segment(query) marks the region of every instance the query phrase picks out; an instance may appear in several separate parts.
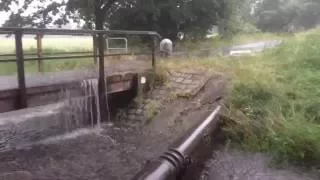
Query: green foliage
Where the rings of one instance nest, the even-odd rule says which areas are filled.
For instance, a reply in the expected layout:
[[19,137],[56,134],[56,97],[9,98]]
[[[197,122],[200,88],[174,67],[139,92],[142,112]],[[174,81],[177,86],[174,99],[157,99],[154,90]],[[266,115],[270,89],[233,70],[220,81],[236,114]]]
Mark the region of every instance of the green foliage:
[[318,18],[320,14],[320,1],[318,0],[264,0],[258,7],[256,13],[258,17],[257,26],[261,29],[265,31],[294,31],[304,29],[308,29],[313,28],[319,24],[320,22]]
[[[102,29],[103,27],[117,29],[140,30],[155,30],[165,37],[172,39],[176,39],[177,32],[182,31],[191,39],[204,37],[209,29],[211,29],[213,25],[217,25],[221,22],[225,22],[224,30],[230,28],[227,26],[232,8],[228,9],[230,3],[225,0],[138,0],[134,1],[122,0],[95,0],[91,1],[85,0],[64,0],[56,2],[55,0],[44,1],[26,0],[22,3],[17,0],[0,2],[0,10],[6,11],[11,13],[9,20],[5,22],[4,26],[23,27],[39,27],[44,28],[55,25],[62,26],[72,21],[78,23],[82,20],[85,22],[84,28],[95,29]],[[11,6],[17,6],[20,8],[17,13]],[[245,2],[250,0],[241,0]]]
[[135,5],[120,9],[114,16],[111,22],[111,28],[116,29],[145,30],[155,30],[165,37],[173,39],[176,39],[177,32],[182,31],[191,38],[203,37],[212,26],[212,25],[217,24],[219,14],[224,11],[224,7],[220,5],[225,1],[223,0],[164,0],[138,0]]
[[300,33],[290,37],[278,36],[271,34],[256,34],[251,37],[247,34],[234,37],[233,41],[237,43],[255,41],[266,39],[283,39],[283,44],[277,48],[255,56],[243,57],[224,57],[192,58],[187,61],[185,57],[181,60],[176,59],[164,62],[160,65],[167,68],[188,69],[195,69],[212,72],[216,74],[222,74],[231,77],[232,79],[229,95],[226,99],[227,112],[224,130],[234,144],[239,145],[248,150],[266,152],[272,154],[280,163],[292,162],[305,163],[305,165],[319,165],[320,159],[320,123],[319,119],[320,105],[320,65],[320,51],[320,30],[318,29],[303,33]]
[[145,115],[147,122],[147,123],[151,121],[158,114],[160,106],[159,102],[157,101],[152,100],[151,102],[150,100],[150,102],[146,104],[145,111]]
[[280,162],[298,161],[310,164],[319,164],[320,160],[320,118],[319,114],[320,102],[320,83],[319,79],[320,61],[319,63],[320,54],[318,50],[320,47],[320,41],[319,30],[300,35],[293,39],[286,42],[279,48],[260,56],[253,63],[255,64],[242,69],[249,72],[239,74],[235,80],[229,105],[233,113],[240,112],[247,118],[239,119],[238,123],[230,125],[227,129],[230,134],[231,139],[241,142],[244,146],[252,150],[267,151],[273,154]]
[[[124,1],[122,0],[61,0],[63,1],[49,0],[45,1],[27,0],[22,1],[16,0],[8,0],[4,1],[0,1],[0,11],[4,11],[12,13],[8,19],[3,26],[10,27],[37,27],[44,28],[55,25],[60,27],[70,22],[71,20],[76,23],[80,23],[80,20],[84,20],[87,28],[93,29],[95,23],[97,19],[96,17],[102,17],[107,19],[100,19],[105,22],[113,13]],[[19,8],[19,10],[15,12],[15,8],[10,8],[15,6]],[[97,11],[100,14],[97,16]]]

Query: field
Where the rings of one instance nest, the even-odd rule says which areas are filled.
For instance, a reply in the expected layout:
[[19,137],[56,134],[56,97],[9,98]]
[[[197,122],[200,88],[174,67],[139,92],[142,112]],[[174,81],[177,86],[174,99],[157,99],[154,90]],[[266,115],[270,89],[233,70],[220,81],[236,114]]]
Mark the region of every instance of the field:
[[[84,37],[60,36],[54,37],[56,36],[45,36],[43,39],[43,48],[47,51],[60,51],[64,52],[69,51],[88,51],[92,50],[92,38],[88,37]],[[14,38],[12,35],[12,37],[6,38],[0,38],[0,54],[14,53],[15,49]],[[23,47],[27,52],[35,50],[37,46],[36,45],[36,41],[32,36],[28,36],[28,37],[23,38]]]
[[[240,44],[264,40],[277,39],[281,39],[286,36],[281,35],[277,35],[265,33],[258,33],[256,34],[244,34],[235,36],[232,40],[222,40],[219,38],[203,40],[195,42],[193,41],[188,41],[178,42],[177,49],[181,51],[196,51],[200,49],[216,49],[216,48],[229,46],[232,44]],[[43,39],[43,52],[52,55],[56,52],[71,52],[92,51],[92,37],[62,36],[45,36]],[[92,66],[93,58],[83,58],[85,59],[64,60],[66,59],[58,60],[54,60],[44,61],[44,72],[52,72],[64,70],[69,70],[77,68],[83,68],[88,66]],[[12,54],[15,52],[15,48],[14,37],[12,36],[8,38],[0,37],[0,54]],[[31,36],[23,38],[23,46],[25,53],[36,53],[36,40]],[[0,75],[10,75],[16,73],[16,63],[0,63]],[[136,52],[137,51],[141,51],[146,52],[146,47],[142,45],[136,46],[140,43],[134,38],[133,41],[129,40],[129,50]],[[25,68],[27,73],[31,73],[38,72],[38,66],[36,61],[32,62],[25,62]],[[8,57],[10,56],[2,57],[0,55],[0,61],[6,59],[15,59],[15,56]]]
[[[43,52],[48,54],[56,52],[83,52],[92,51],[92,38],[82,37],[64,37],[60,36],[56,37],[50,36],[43,38]],[[74,69],[86,67],[93,64],[93,58],[87,58],[83,59],[64,60],[66,59],[58,60],[54,60],[44,61],[44,71],[49,72]],[[14,37],[8,38],[0,38],[0,54],[12,54],[15,52],[15,48]],[[28,37],[23,39],[23,46],[25,53],[36,53],[36,41],[33,37]],[[0,75],[10,75],[16,73],[16,63],[0,63]],[[38,68],[37,61],[30,62],[25,62],[25,68],[27,73],[31,73],[38,72]],[[8,56],[4,57],[0,57],[0,61],[4,59],[15,59],[15,56]]]
[[183,59],[174,59],[161,64],[162,68],[193,69],[197,68],[214,73],[218,73],[230,77],[231,81],[231,86],[224,113],[227,117],[224,129],[232,145],[239,146],[247,150],[254,151],[265,152],[273,156],[277,161],[283,165],[290,163],[296,163],[308,166],[320,166],[320,156],[320,56],[320,29],[297,34],[291,37],[285,37],[284,42],[280,47],[266,52],[260,55],[245,57],[225,57],[195,58],[187,60]]

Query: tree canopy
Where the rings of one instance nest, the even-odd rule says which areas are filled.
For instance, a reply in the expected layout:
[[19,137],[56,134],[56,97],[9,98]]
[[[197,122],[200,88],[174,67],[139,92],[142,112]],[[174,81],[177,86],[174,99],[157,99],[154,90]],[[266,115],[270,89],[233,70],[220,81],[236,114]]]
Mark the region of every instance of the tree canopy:
[[175,38],[178,31],[183,31],[188,35],[194,37],[200,37],[206,34],[209,29],[214,25],[218,25],[219,21],[227,18],[226,9],[227,0],[129,0],[47,0],[7,0],[5,1],[0,1],[0,11],[6,11],[11,13],[9,19],[5,22],[4,26],[25,27],[39,27],[44,28],[53,25],[61,26],[72,21],[78,23],[81,21],[86,24],[81,28],[95,29],[110,28],[117,29],[140,30],[153,30],[157,31],[165,37]]
[[257,21],[257,27],[265,31],[292,31],[302,29],[308,29],[317,26],[320,22],[319,15],[320,17],[320,0],[263,0],[258,7],[256,14],[258,18]]
[[145,30],[150,29],[155,30],[164,35],[170,38],[175,38],[178,32],[182,31],[188,35],[196,37],[204,34],[214,25],[218,25],[218,20],[221,16],[223,11],[223,5],[222,7],[223,0],[138,0],[134,7],[129,7],[120,9],[111,20],[110,25],[112,28],[119,29],[130,29]]

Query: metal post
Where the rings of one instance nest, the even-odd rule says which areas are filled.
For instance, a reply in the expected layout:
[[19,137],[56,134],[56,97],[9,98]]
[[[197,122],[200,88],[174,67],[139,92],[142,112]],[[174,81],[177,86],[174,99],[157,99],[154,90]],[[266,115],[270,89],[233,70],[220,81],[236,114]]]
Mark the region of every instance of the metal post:
[[94,60],[94,64],[97,64],[97,57],[98,59],[97,54],[98,54],[97,49],[97,36],[95,35],[93,35],[93,50]]
[[42,52],[42,35],[38,33],[36,37],[37,43],[37,57],[39,58],[38,61],[38,70],[39,72],[43,72],[43,67]]
[[105,46],[104,40],[104,36],[101,32],[98,36],[98,40],[99,56],[99,77],[98,82],[99,100],[100,118],[101,121],[103,121],[107,120],[107,104],[105,103],[109,103],[106,100],[106,85],[105,81],[104,62],[104,44]]
[[27,106],[27,102],[26,87],[25,80],[24,61],[23,49],[22,40],[22,32],[20,31],[16,31],[15,34],[16,55],[17,71],[18,78],[19,94],[19,102],[18,106],[19,109],[26,108]]
[[152,66],[154,70],[156,67],[156,58],[155,54],[156,46],[156,38],[152,36]]

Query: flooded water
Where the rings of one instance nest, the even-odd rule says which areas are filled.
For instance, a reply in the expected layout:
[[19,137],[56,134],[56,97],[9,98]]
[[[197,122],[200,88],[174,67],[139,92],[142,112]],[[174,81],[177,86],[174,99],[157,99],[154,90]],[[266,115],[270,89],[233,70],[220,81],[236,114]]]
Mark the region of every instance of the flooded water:
[[260,153],[253,153],[245,152],[237,150],[217,150],[212,153],[211,159],[206,162],[204,170],[201,174],[199,180],[318,180],[320,177],[315,173],[306,171],[298,167],[287,167],[283,169],[277,169],[273,163],[272,165],[272,159],[264,154]]

